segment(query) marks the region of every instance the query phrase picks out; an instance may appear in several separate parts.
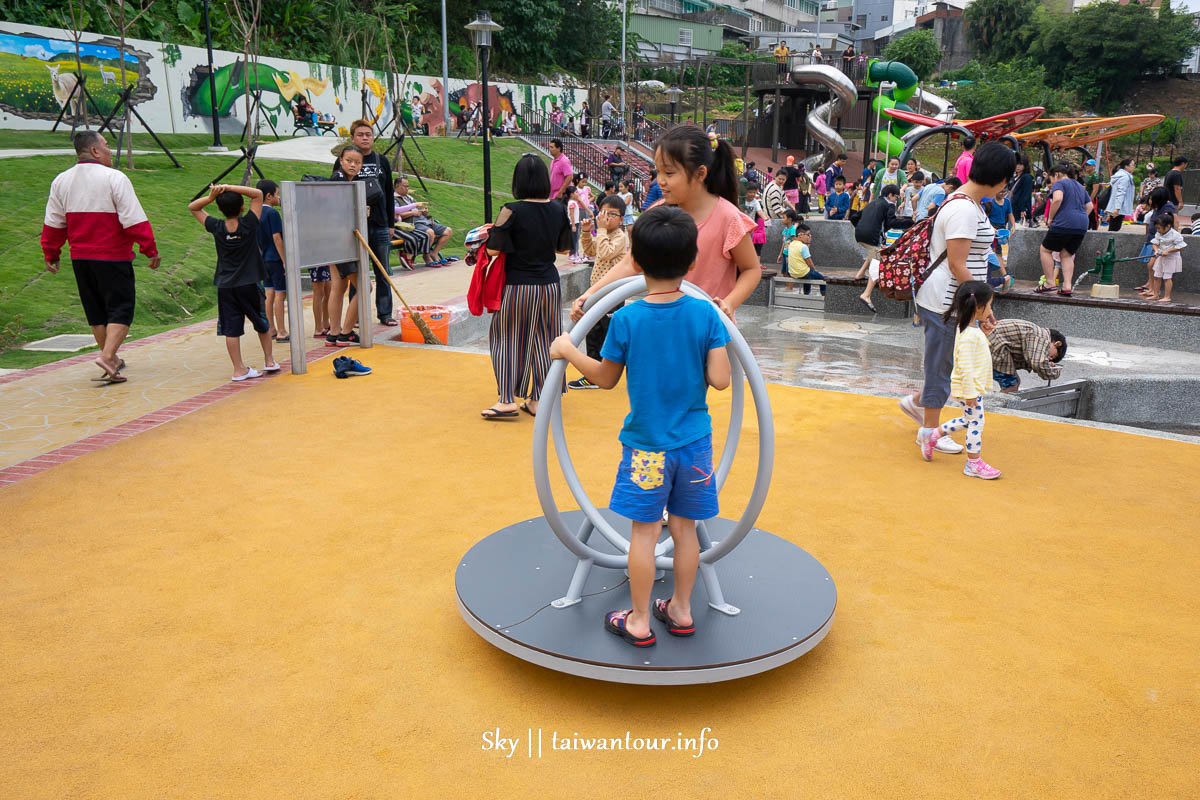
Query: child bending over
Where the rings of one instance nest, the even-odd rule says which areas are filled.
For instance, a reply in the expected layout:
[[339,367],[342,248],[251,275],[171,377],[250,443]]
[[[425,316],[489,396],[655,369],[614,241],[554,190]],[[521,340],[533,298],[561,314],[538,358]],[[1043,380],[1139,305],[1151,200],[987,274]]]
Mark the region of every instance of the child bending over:
[[[724,347],[730,339],[718,311],[710,303],[685,295],[679,286],[696,259],[698,230],[693,218],[681,209],[662,205],[641,215],[632,229],[632,260],[635,269],[646,274],[647,297],[615,311],[599,362],[581,353],[566,334],[553,340],[550,356],[569,360],[589,381],[605,389],[613,389],[625,369],[631,409],[619,436],[623,451],[610,503],[612,510],[633,520],[628,567],[633,608],[606,613],[604,627],[638,648],[655,644],[656,638],[650,623],[651,613],[675,636],[691,636],[695,631],[690,599],[700,559],[695,520],[717,516],[718,506],[712,451],[712,425],[706,401],[707,386],[722,390],[730,386],[730,363]],[[670,515],[668,527],[674,543],[674,592],[670,598],[650,601],[655,572],[655,547],[661,531],[664,506]]]

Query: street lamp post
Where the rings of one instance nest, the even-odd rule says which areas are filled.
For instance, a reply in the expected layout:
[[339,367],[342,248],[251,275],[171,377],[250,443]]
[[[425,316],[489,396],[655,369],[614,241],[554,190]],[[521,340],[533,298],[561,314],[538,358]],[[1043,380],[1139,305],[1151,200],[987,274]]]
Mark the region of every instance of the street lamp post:
[[622,0],[622,27],[621,42],[620,65],[620,110],[622,122],[625,120],[626,106],[626,98],[625,91],[626,87],[625,78],[626,64],[625,66],[626,52],[627,10],[628,6],[627,0]]
[[213,132],[213,140],[212,149],[225,150],[220,138],[219,121],[215,84],[215,80],[210,19],[210,0],[204,0],[203,6],[209,71],[210,102]]
[[443,135],[448,137],[450,130],[449,97],[448,68],[447,25],[446,0],[442,0],[441,5],[442,65],[442,85]]
[[683,91],[675,86],[674,85],[664,91],[668,95],[671,111],[671,120],[672,126],[676,121],[676,109],[679,98],[683,93]]
[[482,119],[484,128],[483,141],[484,201],[485,223],[492,223],[492,204],[490,158],[490,116],[488,98],[488,63],[489,51],[492,44],[492,33],[504,29],[492,20],[489,11],[480,10],[475,20],[465,26],[468,30],[472,31],[474,42],[480,54],[482,93]]

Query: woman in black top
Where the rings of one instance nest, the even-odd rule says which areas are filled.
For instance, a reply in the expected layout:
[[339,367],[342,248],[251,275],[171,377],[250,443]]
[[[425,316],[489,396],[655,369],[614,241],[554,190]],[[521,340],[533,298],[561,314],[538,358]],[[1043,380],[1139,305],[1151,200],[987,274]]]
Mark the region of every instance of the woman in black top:
[[[498,402],[480,413],[487,420],[516,418],[519,410],[535,416],[546,376],[551,364],[549,345],[561,332],[561,289],[555,259],[557,253],[567,253],[571,247],[572,235],[564,206],[557,200],[550,200],[550,179],[546,164],[538,157],[528,153],[520,159],[514,170],[512,193],[517,200],[504,206],[490,232],[487,245],[489,255],[505,254],[505,283],[500,308],[492,317],[489,334],[489,346],[497,384]],[[528,402],[517,405],[516,397],[528,398]]]
[[1020,156],[1017,161],[1015,174],[1009,186],[1013,213],[1018,221],[1024,220],[1026,224],[1032,224],[1032,205],[1033,179],[1030,173],[1030,165],[1028,157]]

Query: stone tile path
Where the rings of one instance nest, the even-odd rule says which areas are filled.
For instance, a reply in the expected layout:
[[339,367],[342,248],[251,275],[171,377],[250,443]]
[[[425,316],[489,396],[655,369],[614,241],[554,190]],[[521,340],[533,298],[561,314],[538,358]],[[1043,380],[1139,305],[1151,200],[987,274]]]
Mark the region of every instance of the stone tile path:
[[[161,423],[234,392],[251,389],[262,382],[230,383],[231,367],[222,341],[215,335],[215,320],[207,320],[143,339],[131,341],[122,347],[128,383],[107,385],[89,380],[101,372],[92,362],[95,351],[34,368],[0,373],[0,485],[87,451]],[[460,263],[440,269],[420,269],[392,277],[410,305],[440,304],[464,295],[470,278],[470,267]],[[335,353],[312,335],[311,302],[305,298],[305,345],[309,362]],[[243,338],[243,354],[248,364],[262,367],[262,353],[253,337]],[[275,344],[274,354],[287,372],[288,344]],[[399,330],[375,326],[376,340]],[[396,302],[397,315],[404,309]]]

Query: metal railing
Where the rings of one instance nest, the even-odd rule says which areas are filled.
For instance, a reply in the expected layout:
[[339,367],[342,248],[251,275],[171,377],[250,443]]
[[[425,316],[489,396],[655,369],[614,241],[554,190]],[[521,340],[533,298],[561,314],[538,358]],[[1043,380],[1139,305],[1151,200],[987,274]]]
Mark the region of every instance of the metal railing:
[[[590,180],[601,186],[608,180],[613,179],[614,173],[607,162],[610,151],[580,137],[573,132],[550,121],[547,115],[540,110],[527,110],[524,116],[529,128],[522,136],[547,154],[551,138],[559,138],[563,144],[563,151],[570,160],[575,173],[585,172]],[[639,154],[629,153],[626,159],[625,176],[638,178],[648,183],[650,166]]]

